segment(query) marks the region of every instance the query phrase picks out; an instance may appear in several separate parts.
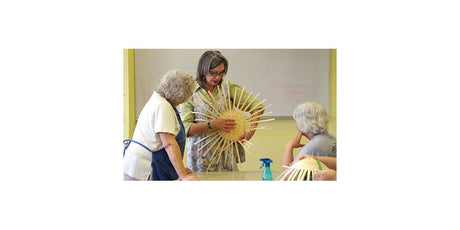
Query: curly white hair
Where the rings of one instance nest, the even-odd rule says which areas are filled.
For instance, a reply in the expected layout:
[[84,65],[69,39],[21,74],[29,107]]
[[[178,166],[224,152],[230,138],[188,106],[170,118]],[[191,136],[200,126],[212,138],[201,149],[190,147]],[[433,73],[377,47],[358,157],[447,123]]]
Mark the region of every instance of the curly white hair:
[[329,119],[328,115],[326,111],[320,104],[313,102],[307,102],[298,105],[295,109],[293,113],[293,117],[296,123],[299,130],[304,133],[319,134],[328,133],[328,125]]
[[188,73],[183,71],[177,70],[171,70],[164,75],[161,80],[159,84],[157,89],[157,93],[159,94],[171,103],[177,103],[179,104],[184,102],[189,99],[193,92],[195,81],[193,77]]

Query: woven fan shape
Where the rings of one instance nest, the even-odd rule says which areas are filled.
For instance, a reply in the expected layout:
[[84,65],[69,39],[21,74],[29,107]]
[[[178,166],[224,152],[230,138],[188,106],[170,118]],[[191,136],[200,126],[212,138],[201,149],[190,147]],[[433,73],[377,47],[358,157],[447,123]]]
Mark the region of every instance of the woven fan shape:
[[277,179],[278,180],[296,181],[309,180],[315,180],[314,175],[314,173],[320,171],[324,170],[329,169],[325,164],[320,161],[310,157],[308,157],[298,161],[291,166],[281,174],[280,175]]
[[[207,134],[207,136],[194,144],[197,144],[204,141],[204,145],[200,148],[200,150],[206,146],[217,146],[215,152],[211,153],[211,161],[207,169],[207,172],[215,160],[218,164],[220,162],[222,153],[229,149],[232,155],[230,156],[225,155],[225,159],[228,157],[237,157],[239,162],[240,162],[237,144],[241,145],[245,150],[247,152],[248,145],[252,145],[252,143],[248,141],[238,139],[246,132],[258,129],[265,129],[268,127],[263,127],[251,128],[251,124],[275,120],[273,119],[258,120],[261,116],[270,114],[271,112],[252,117],[248,115],[245,115],[245,112],[256,99],[259,94],[253,97],[252,101],[248,101],[249,96],[243,101],[243,93],[245,86],[239,93],[235,88],[235,92],[230,92],[230,87],[228,83],[217,86],[218,94],[223,95],[227,92],[226,96],[221,97],[225,100],[220,105],[209,91],[208,94],[212,100],[208,103],[212,109],[212,111],[201,105],[208,113],[192,112],[193,113],[203,115],[210,119],[223,118],[228,118],[235,119],[236,126],[228,132],[214,130]],[[250,113],[254,111],[256,107],[261,105],[266,100],[264,99],[246,113]],[[211,148],[203,154],[203,156],[207,154]],[[264,110],[270,107],[270,105],[263,108]],[[207,120],[196,120],[199,121],[207,122]]]

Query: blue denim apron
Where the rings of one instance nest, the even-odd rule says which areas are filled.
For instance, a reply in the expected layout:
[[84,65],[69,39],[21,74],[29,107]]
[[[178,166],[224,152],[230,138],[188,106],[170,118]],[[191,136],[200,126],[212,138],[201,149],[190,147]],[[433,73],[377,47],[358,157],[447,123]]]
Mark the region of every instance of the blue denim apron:
[[[153,151],[148,148],[144,145],[134,140],[126,139],[124,141],[125,147],[123,155],[131,142],[137,143],[152,153],[152,163],[151,161],[152,169],[152,174],[150,178],[152,180],[177,180],[178,176],[170,160],[165,148],[163,148],[157,151]],[[179,113],[173,105],[173,108],[176,114],[177,119],[180,125],[180,130],[175,139],[176,139],[180,149],[182,157],[183,158],[186,139],[185,129],[181,119]]]

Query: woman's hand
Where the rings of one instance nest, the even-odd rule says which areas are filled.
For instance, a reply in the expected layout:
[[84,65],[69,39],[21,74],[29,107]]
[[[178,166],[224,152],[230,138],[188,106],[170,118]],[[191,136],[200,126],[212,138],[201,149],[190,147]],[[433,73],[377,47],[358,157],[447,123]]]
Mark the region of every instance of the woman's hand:
[[336,180],[336,172],[335,170],[327,169],[329,170],[318,171],[320,172],[315,172],[314,176],[315,178],[315,180]]
[[317,158],[315,156],[307,154],[304,154],[300,156],[299,157],[297,160],[298,161],[302,160],[309,157],[317,160]]
[[180,179],[183,181],[193,181],[200,180],[199,177],[192,175],[193,171],[189,168],[185,168],[185,169],[187,173],[187,175]]
[[240,136],[238,140],[241,141],[249,141],[251,139],[255,132],[255,130],[250,131],[244,133],[244,134]]
[[219,131],[230,132],[231,129],[235,128],[236,124],[236,123],[235,119],[230,119],[220,118],[216,118],[218,119],[211,120],[210,123],[212,129],[215,129]]
[[183,181],[195,181],[200,180],[199,177],[195,176],[191,174],[187,174],[187,175],[180,179]]
[[299,131],[298,130],[298,134],[286,144],[286,147],[293,149],[295,148],[302,147],[305,145],[300,143],[302,135],[303,134]]

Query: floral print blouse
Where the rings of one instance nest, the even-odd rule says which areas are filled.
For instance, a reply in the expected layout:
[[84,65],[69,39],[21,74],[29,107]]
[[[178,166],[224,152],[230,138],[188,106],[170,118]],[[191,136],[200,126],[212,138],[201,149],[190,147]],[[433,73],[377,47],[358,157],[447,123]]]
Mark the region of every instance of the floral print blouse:
[[[180,105],[179,110],[185,128],[185,132],[188,133],[190,126],[194,123],[204,122],[211,119],[207,116],[191,113],[194,112],[209,114],[208,110],[214,113],[219,114],[214,110],[215,106],[210,106],[209,102],[216,100],[218,104],[222,106],[228,97],[228,87],[231,91],[230,98],[232,102],[236,99],[241,100],[241,104],[245,101],[252,102],[249,106],[245,106],[245,113],[254,109],[263,109],[264,105],[257,100],[240,86],[229,81],[222,82],[223,90],[219,91],[216,87],[212,93],[213,98],[208,95],[205,89],[196,84],[196,87],[190,99],[186,102]],[[195,172],[214,171],[238,171],[237,163],[243,163],[245,160],[245,152],[243,147],[239,143],[236,148],[228,148],[223,151],[219,160],[211,158],[213,154],[218,152],[218,144],[208,141],[212,144],[205,145],[209,142],[204,139],[212,132],[208,132],[203,134],[195,136],[191,136],[187,138],[186,148],[187,154],[187,164],[190,169]],[[232,97],[236,94],[236,98]],[[243,93],[241,94],[242,89]]]

